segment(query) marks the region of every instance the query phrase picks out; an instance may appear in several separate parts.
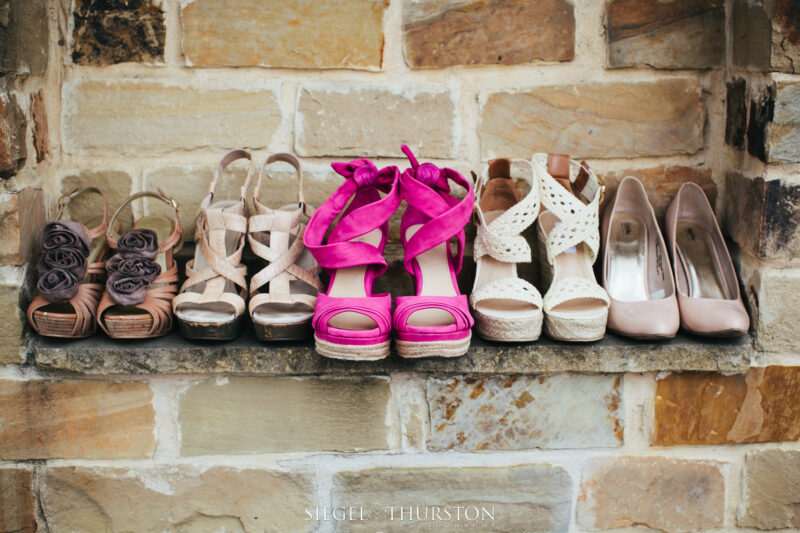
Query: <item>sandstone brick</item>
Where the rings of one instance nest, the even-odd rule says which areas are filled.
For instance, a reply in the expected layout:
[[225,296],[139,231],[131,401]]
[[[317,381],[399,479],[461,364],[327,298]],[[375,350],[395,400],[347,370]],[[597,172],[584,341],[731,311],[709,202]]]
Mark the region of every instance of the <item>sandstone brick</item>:
[[305,85],[300,88],[297,107],[295,149],[302,156],[348,156],[361,157],[384,156],[405,157],[399,148],[403,142],[409,142],[417,157],[438,158],[452,158],[456,156],[458,141],[456,134],[456,110],[454,96],[442,89],[414,86],[383,87],[371,85]]
[[800,269],[786,269],[780,270],[763,268],[758,273],[756,286],[751,288],[757,295],[757,316],[754,322],[757,335],[756,345],[760,350],[795,352],[798,345],[798,337],[800,330],[800,316],[797,312],[800,301]]
[[[131,177],[126,171],[110,170],[80,170],[68,173],[60,179],[62,195],[70,191],[74,188],[97,187],[102,191],[108,201],[109,207],[109,217],[132,194],[132,182]],[[69,219],[93,226],[96,220],[103,215],[103,201],[99,195],[87,192],[71,201],[66,208],[66,215]],[[122,228],[130,228],[134,219],[130,209],[126,209],[118,218]]]
[[160,0],[138,0],[134,2],[127,2],[95,0],[76,0],[74,10],[74,22],[72,59],[74,63],[82,65],[96,65],[100,66],[126,62],[162,62],[164,53],[165,31],[164,16]]
[[773,0],[765,4],[773,8],[772,17],[772,33],[771,64],[774,70],[795,74],[800,73],[800,8],[795,0]]
[[388,447],[386,418],[389,389],[388,380],[380,378],[329,379],[317,378],[294,379],[290,378],[269,378],[263,379],[233,378],[226,382],[206,381],[190,388],[181,396],[179,421],[181,428],[182,454],[187,455],[255,453],[264,452],[325,450],[346,451],[384,449]]
[[714,462],[661,457],[642,457],[624,456],[617,458],[595,458],[587,461],[583,469],[582,480],[577,506],[577,521],[580,526],[591,529],[614,529],[638,525],[669,533],[678,533],[717,528],[722,526],[725,506],[724,481],[720,463]]
[[336,522],[336,531],[394,531],[404,528],[414,529],[445,528],[474,528],[500,532],[525,531],[561,532],[569,529],[572,488],[569,474],[561,467],[544,464],[527,464],[507,467],[415,468],[390,468],[337,473],[334,477],[333,501],[336,506],[363,506],[365,521]]
[[800,407],[794,399],[800,394],[800,367],[769,366],[765,368],[752,368],[744,374],[726,375],[708,372],[672,374],[657,381],[653,445],[718,444],[800,440]]
[[635,168],[601,174],[606,186],[606,202],[610,201],[620,182],[625,176],[634,176],[642,182],[647,192],[648,198],[658,218],[662,219],[669,205],[682,185],[687,182],[694,182],[701,186],[709,199],[711,206],[715,205],[717,190],[716,185],[712,179],[712,173],[710,169],[681,166],[659,166],[657,167],[639,169]]
[[797,228],[800,223],[800,186],[781,180],[765,180],[761,177],[749,178],[735,172],[729,172],[726,176],[726,195],[731,201],[724,202],[724,218],[726,230],[738,244],[759,258],[788,260],[800,256],[800,233]]
[[3,424],[0,428],[0,458],[7,460],[74,458],[88,459],[139,458],[150,456],[154,449],[154,414],[151,389],[146,383],[67,380],[63,381],[36,381],[0,381],[0,402],[3,406]]
[[4,37],[5,43],[5,55],[2,59],[2,71],[17,76],[24,77],[29,75],[40,76],[44,74],[47,65],[49,36],[47,22],[46,2],[26,0],[12,0],[4,2],[8,7],[8,33]]
[[282,119],[275,90],[261,87],[248,90],[236,88],[246,86],[233,78],[211,86],[188,85],[184,87],[154,80],[100,81],[70,81],[63,85],[64,114],[62,126],[64,150],[70,154],[93,155],[149,155],[205,147],[218,149],[247,147],[260,148],[267,146]]
[[0,531],[12,533],[33,533],[37,531],[37,526],[35,514],[35,502],[33,488],[32,470],[5,468],[0,470]]
[[27,123],[24,113],[18,104],[17,97],[3,89],[0,89],[0,178],[7,178],[13,176],[24,164],[27,157],[26,135]]
[[25,361],[26,355],[27,340],[24,333],[26,320],[20,304],[20,292],[24,277],[21,269],[13,269],[12,273],[5,273],[0,284],[0,316],[5,317],[0,323],[0,364],[20,364]]
[[776,86],[774,109],[774,117],[767,117],[767,121],[772,118],[766,129],[766,137],[765,141],[768,148],[768,162],[782,162],[787,163],[800,162],[800,82],[778,82]]
[[733,39],[733,53],[734,65],[760,71],[776,71],[794,73],[800,72],[800,26],[797,19],[800,14],[795,0],[767,0],[763,1],[745,0],[736,0],[733,5],[732,27]]
[[38,250],[39,235],[45,222],[45,211],[43,190],[36,188],[26,188],[16,192],[0,193],[0,263],[4,264],[19,265],[29,261],[34,252]]
[[610,67],[648,67],[670,69],[715,67],[723,64],[725,52],[725,9],[723,0],[681,0],[666,2],[655,2],[648,0],[609,0],[606,9],[606,34],[608,41],[608,61]]
[[112,533],[135,531],[170,531],[192,533],[219,531],[275,531],[298,532],[312,530],[304,515],[305,506],[314,506],[313,481],[306,475],[248,468],[179,466],[172,465],[127,469],[120,468],[64,467],[47,469],[42,500],[42,512],[52,533],[79,531],[105,531]]
[[49,137],[48,124],[43,89],[31,94],[30,104],[32,123],[32,130],[34,147],[36,152],[37,162],[41,162],[46,158],[49,153]]
[[535,152],[566,153],[581,158],[635,157],[695,153],[703,147],[704,112],[699,88],[694,80],[668,79],[654,82],[618,83],[593,83],[578,85],[535,87],[514,92],[499,92],[485,95],[479,131],[482,157],[517,157],[528,158]]
[[465,378],[435,379],[429,380],[427,393],[430,410],[431,433],[429,447],[434,450],[454,449],[467,451],[493,449],[612,447],[621,446],[624,419],[620,387],[622,378],[609,375],[563,375],[546,376],[520,376],[489,378]]
[[751,97],[747,134],[747,144],[748,152],[762,161],[767,161],[768,153],[772,148],[767,144],[771,142],[769,135],[770,135],[775,106],[775,85],[767,85],[757,94]]
[[800,500],[800,451],[795,451],[771,449],[758,451],[746,455],[743,474],[743,500],[739,515],[738,524],[743,527],[751,527],[764,530],[781,529],[800,529],[800,512],[796,503]]
[[403,25],[406,61],[411,68],[432,68],[478,64],[522,64],[546,61],[571,61],[574,56],[575,24],[574,7],[565,0],[537,0],[525,2],[510,0],[482,0],[467,2],[452,0],[446,2],[424,3],[405,0],[403,7]]
[[389,0],[326,0],[313,2],[270,0],[197,0],[181,4],[181,17],[183,32],[183,52],[189,63],[195,66],[261,66],[299,68],[364,68],[377,69],[381,67],[383,42],[383,18]]
[[726,144],[733,146],[740,150],[745,150],[746,146],[747,115],[746,80],[739,78],[727,83],[726,112]]

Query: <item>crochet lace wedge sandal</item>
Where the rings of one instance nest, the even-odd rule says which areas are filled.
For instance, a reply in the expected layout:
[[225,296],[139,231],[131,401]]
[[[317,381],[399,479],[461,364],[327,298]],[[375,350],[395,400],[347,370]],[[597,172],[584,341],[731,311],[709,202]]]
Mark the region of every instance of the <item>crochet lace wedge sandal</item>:
[[[34,331],[44,336],[66,338],[81,338],[93,335],[96,330],[96,315],[103,288],[107,250],[104,237],[108,226],[109,212],[107,199],[101,191],[93,186],[81,189],[74,188],[59,199],[57,212],[54,220],[43,228],[41,239],[43,253],[37,267],[40,278],[37,284],[38,294],[31,302],[27,310],[27,319]],[[76,198],[88,193],[100,195],[103,201],[103,216],[85,224],[61,219],[66,206]]]
[[[173,309],[181,334],[188,339],[221,340],[235,339],[240,333],[246,308],[245,299],[247,295],[246,266],[241,263],[248,226],[248,207],[245,199],[254,170],[251,154],[243,150],[234,150],[227,154],[217,166],[207,195],[201,203],[196,222],[194,259],[187,263],[185,271],[187,278],[178,294],[173,301]],[[240,199],[232,201],[214,201],[216,186],[225,169],[231,164],[240,159],[250,160],[250,167],[240,191]]]
[[[470,299],[474,314],[476,332],[484,338],[495,341],[513,342],[532,341],[538,339],[541,333],[543,317],[541,294],[532,284],[518,277],[517,263],[531,263],[531,248],[521,233],[534,222],[539,212],[539,185],[534,176],[530,162],[523,160],[496,159],[490,161],[477,183],[475,208],[477,231],[473,253],[476,264],[475,281]],[[521,201],[514,184],[519,180],[524,180],[531,189]]]
[[[249,311],[257,338],[262,341],[279,340],[303,340],[312,336],[312,319],[321,283],[318,275],[321,270],[311,254],[304,246],[303,238],[307,223],[314,210],[304,202],[301,165],[296,157],[286,153],[276,153],[267,158],[260,171],[254,193],[255,214],[249,220],[248,241],[254,254],[267,262],[266,266],[253,276],[250,282],[250,294]],[[298,202],[274,210],[261,203],[261,184],[267,166],[276,162],[288,163],[296,170],[298,184]]]
[[[98,324],[112,339],[137,339],[163,336],[171,330],[173,321],[172,301],[177,293],[178,271],[173,256],[182,243],[182,229],[178,211],[178,202],[160,191],[156,193],[147,191],[131,195],[119,208],[112,217],[110,227],[106,234],[106,243],[116,253],[106,263],[108,277],[103,295],[98,308]],[[158,215],[145,216],[136,221],[132,229],[119,236],[114,228],[116,220],[125,207],[135,200],[142,198],[155,198],[173,207],[173,219]]]
[[601,339],[605,333],[610,299],[605,290],[597,283],[592,266],[597,256],[600,241],[598,211],[604,188],[585,163],[579,163],[564,155],[535,154],[532,160],[534,171],[540,184],[540,196],[543,208],[538,217],[538,252],[544,285],[549,288],[544,296],[545,330],[554,339],[575,342],[587,342]]
[[[346,180],[315,213],[306,229],[304,240],[306,245],[323,268],[330,272],[331,278],[327,293],[319,293],[313,321],[316,349],[319,354],[328,358],[351,360],[379,360],[390,354],[391,312],[391,296],[387,294],[373,294],[373,281],[386,271],[388,265],[382,254],[388,238],[388,220],[402,202],[398,188],[399,170],[393,166],[378,170],[370,160],[360,159],[346,163],[334,163],[332,168]],[[325,240],[325,235],[338,217],[339,221]]]
[[[474,207],[474,195],[471,182],[452,169],[446,168],[441,169],[430,163],[420,165],[406,145],[401,148],[411,162],[411,168],[405,170],[400,179],[401,192],[408,205],[401,221],[401,237],[405,248],[404,267],[413,276],[416,295],[397,298],[394,319],[397,352],[403,358],[446,357],[457,357],[465,354],[469,348],[473,321],[466,296],[460,293],[456,278],[462,267],[465,236],[464,227],[468,223]],[[465,197],[460,200],[450,194],[450,181],[467,190]],[[454,237],[457,243],[457,251],[453,252],[449,243]]]

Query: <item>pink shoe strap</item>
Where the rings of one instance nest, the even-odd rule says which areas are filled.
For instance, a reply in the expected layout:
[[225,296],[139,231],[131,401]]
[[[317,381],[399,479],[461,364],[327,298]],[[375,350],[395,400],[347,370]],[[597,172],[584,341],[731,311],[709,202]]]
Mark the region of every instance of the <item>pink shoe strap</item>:
[[[404,267],[408,272],[413,273],[412,261],[417,256],[456,236],[458,243],[458,248],[454,261],[455,273],[460,272],[463,260],[464,240],[464,226],[468,223],[474,207],[474,197],[472,183],[454,170],[447,168],[440,169],[433,164],[427,163],[420,165],[407,146],[403,145],[402,149],[409,159],[412,167],[403,172],[400,178],[401,196],[408,202],[409,207],[403,217],[401,230],[405,249]],[[461,201],[451,195],[449,180],[466,189],[467,193]],[[406,228],[416,224],[424,224],[406,243]]]
[[[396,307],[394,314],[394,325],[396,330],[410,332],[440,333],[444,334],[449,333],[462,332],[471,328],[474,322],[469,310],[468,301],[466,295],[459,295],[455,296],[411,296],[397,297],[395,301]],[[455,318],[455,323],[447,326],[416,327],[408,325],[408,319],[414,312],[426,309],[440,309],[448,312]]]
[[[398,191],[399,170],[393,166],[378,170],[370,160],[360,159],[345,163],[332,163],[334,170],[345,178],[345,182],[316,211],[305,230],[304,243],[322,267],[330,270],[355,266],[369,265],[378,267],[378,276],[386,270],[387,265],[382,253],[388,231],[387,222],[399,205],[402,199]],[[384,237],[379,248],[363,242],[349,241],[378,228],[382,228]],[[325,236],[329,228],[344,209],[348,208],[324,244]],[[387,194],[381,199],[380,192]]]
[[329,326],[330,319],[343,312],[352,312],[367,316],[376,322],[377,328],[372,330],[347,330],[348,336],[355,337],[385,335],[389,334],[391,330],[391,295],[383,294],[357,298],[343,298],[333,297],[320,293],[317,298],[312,326],[317,332],[335,334],[338,330]]

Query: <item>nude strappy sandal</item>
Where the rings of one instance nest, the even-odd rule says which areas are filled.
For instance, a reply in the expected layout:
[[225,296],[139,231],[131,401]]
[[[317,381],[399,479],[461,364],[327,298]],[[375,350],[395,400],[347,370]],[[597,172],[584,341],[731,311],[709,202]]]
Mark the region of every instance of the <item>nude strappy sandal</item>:
[[[521,234],[536,218],[539,212],[539,186],[529,161],[521,160],[496,159],[489,162],[482,175],[477,180],[475,209],[477,229],[473,255],[476,262],[476,276],[470,300],[474,315],[476,332],[484,338],[495,341],[513,342],[532,341],[538,339],[541,333],[543,317],[541,294],[532,284],[518,277],[516,263],[529,263],[531,259],[531,250],[526,240]],[[524,180],[531,188],[521,201],[514,184],[519,180]]]
[[[41,238],[43,252],[38,265],[39,279],[37,286],[39,293],[28,306],[27,317],[32,328],[41,335],[50,337],[81,338],[93,335],[96,330],[96,313],[103,290],[103,283],[105,279],[105,259],[108,251],[104,238],[108,225],[109,210],[106,196],[94,186],[81,189],[74,188],[59,199],[57,212],[53,221],[44,227]],[[103,202],[103,216],[84,225],[78,222],[61,220],[65,207],[76,198],[88,193],[101,195]]]
[[[279,340],[300,340],[308,338],[313,334],[312,321],[318,292],[321,288],[319,277],[320,268],[303,243],[303,237],[306,226],[314,211],[304,200],[300,162],[295,156],[285,153],[277,153],[268,157],[261,169],[254,192],[255,214],[250,217],[248,227],[248,241],[254,254],[267,262],[266,266],[252,277],[249,288],[250,294],[249,311],[257,338],[262,341]],[[288,163],[295,168],[298,180],[298,202],[274,210],[261,203],[261,186],[266,167],[275,162]]]
[[[172,257],[182,243],[182,232],[177,201],[160,191],[156,193],[147,191],[133,194],[117,209],[111,220],[111,226],[106,233],[106,244],[116,253],[105,263],[108,277],[103,295],[98,308],[98,323],[111,338],[124,339],[152,338],[166,335],[173,328],[172,301],[178,291],[177,283],[178,279],[177,264]],[[116,220],[125,207],[135,200],[142,198],[154,198],[172,207],[173,218],[156,215],[145,216],[136,221],[132,229],[119,236],[114,228]]]
[[[247,294],[246,267],[241,262],[248,226],[248,209],[245,198],[254,170],[251,154],[243,150],[234,150],[227,154],[220,162],[215,170],[208,194],[201,203],[197,216],[195,239],[196,244],[194,258],[186,264],[186,279],[179,295],[173,300],[173,309],[182,335],[188,339],[221,340],[235,339],[240,334],[246,307],[245,298]],[[214,201],[216,186],[224,170],[232,163],[241,159],[250,160],[250,166],[246,179],[240,190],[240,199],[233,201]]]
[[532,160],[534,171],[540,184],[540,196],[543,209],[539,214],[537,226],[539,255],[543,282],[548,289],[544,297],[545,328],[548,335],[554,339],[575,342],[587,342],[601,339],[605,333],[608,314],[609,298],[607,292],[597,283],[592,266],[596,259],[600,243],[598,209],[605,189],[585,163],[579,163],[564,155],[535,154]]

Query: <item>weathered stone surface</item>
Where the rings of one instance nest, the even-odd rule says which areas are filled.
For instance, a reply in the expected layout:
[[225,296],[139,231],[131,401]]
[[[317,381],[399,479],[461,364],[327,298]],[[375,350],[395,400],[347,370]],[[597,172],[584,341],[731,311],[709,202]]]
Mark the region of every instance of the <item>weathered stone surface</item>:
[[38,250],[40,233],[45,221],[46,216],[43,190],[36,188],[26,188],[16,192],[0,193],[0,264],[13,265],[20,265],[30,260],[34,252]]
[[759,349],[767,351],[782,351],[792,353],[796,351],[798,344],[798,332],[800,332],[800,314],[796,312],[800,305],[800,269],[777,269],[761,268],[758,274],[758,284],[756,288],[758,310],[755,328],[757,335],[756,345]]
[[39,76],[44,74],[47,65],[49,36],[47,22],[46,2],[27,0],[12,0],[5,2],[8,6],[8,31],[5,37],[5,56],[1,63],[3,72],[22,77],[29,75]]
[[0,531],[11,533],[33,533],[37,531],[37,526],[35,514],[35,502],[33,490],[32,470],[5,468],[0,470]]
[[606,186],[606,202],[610,201],[620,182],[625,176],[633,176],[639,179],[645,187],[650,202],[658,218],[662,219],[669,205],[682,185],[687,182],[694,182],[702,187],[712,206],[715,205],[717,190],[716,185],[712,179],[712,173],[710,169],[680,166],[657,166],[659,167],[637,169],[633,168],[620,171],[602,174],[603,179]]
[[615,447],[622,445],[624,421],[620,376],[557,374],[550,376],[519,376],[488,378],[470,378],[430,379],[427,389],[431,430],[429,448],[436,451],[452,449],[467,451],[496,449]]
[[63,381],[0,381],[0,402],[3,406],[3,423],[0,427],[0,459],[9,460],[71,458],[100,459],[149,457],[154,449],[154,414],[151,389],[146,383],[67,380]]
[[800,529],[800,511],[797,503],[800,499],[800,451],[771,449],[758,451],[746,455],[743,476],[744,493],[742,506],[739,513],[738,526],[751,527],[764,530],[781,529]]
[[775,108],[775,86],[769,85],[762,89],[760,93],[751,98],[747,135],[748,143],[748,152],[762,161],[767,161],[768,152],[771,152],[772,148],[767,144],[772,142],[768,135],[771,135],[772,122]]
[[313,481],[306,475],[248,468],[220,467],[203,468],[187,465],[128,468],[59,467],[47,470],[41,502],[43,515],[51,532],[100,531],[115,533],[134,531],[172,531],[184,533],[201,533],[215,531],[285,531],[290,532],[311,531],[310,522],[305,520],[304,508],[314,505]]
[[653,445],[714,444],[800,440],[800,406],[794,399],[800,395],[800,367],[769,366],[765,368],[753,368],[744,374],[726,375],[714,373],[675,373],[657,381]]
[[20,364],[25,362],[27,349],[27,339],[24,335],[26,320],[20,304],[20,289],[24,284],[24,272],[21,268],[5,267],[0,284],[0,316],[5,317],[0,323],[0,364]]
[[[484,529],[497,532],[538,531],[556,532],[567,531],[569,527],[572,488],[569,474],[561,467],[544,464],[528,464],[508,467],[414,468],[392,468],[342,472],[334,475],[333,506],[364,506],[364,521],[337,522],[335,531],[395,531],[400,529],[469,528]],[[433,505],[439,507],[438,512],[432,510]]]
[[771,64],[774,70],[796,74],[800,72],[800,5],[794,0],[774,0],[765,3],[774,9],[772,16],[772,43]]
[[246,90],[235,88],[245,86],[234,79],[226,79],[209,86],[188,85],[184,87],[153,80],[131,80],[114,82],[92,81],[69,81],[63,85],[64,116],[62,125],[64,150],[68,153],[87,155],[103,154],[116,156],[127,155],[164,154],[172,151],[206,147],[219,149],[244,147],[259,148],[267,146],[282,119],[275,90],[260,88]]
[[635,157],[695,153],[703,147],[704,112],[699,88],[694,80],[668,79],[656,82],[612,83],[537,87],[515,92],[499,92],[486,95],[479,132],[483,158],[506,157],[529,158],[534,152],[566,153],[581,158]]
[[648,67],[670,69],[715,67],[723,64],[725,52],[725,9],[723,0],[680,0],[665,2],[654,2],[650,0],[609,0],[606,9],[606,33],[608,41],[608,61],[610,67]]
[[762,177],[748,178],[734,172],[726,174],[726,197],[733,201],[724,202],[724,218],[726,230],[738,244],[759,258],[790,260],[800,256],[800,233],[797,228],[800,223],[800,186],[781,180],[773,180],[765,181]]
[[24,164],[27,157],[26,135],[27,123],[24,113],[18,103],[16,96],[0,88],[0,178],[7,178],[13,176]]
[[263,66],[297,68],[360,68],[379,69],[382,61],[384,12],[388,6],[388,0],[328,0],[309,2],[302,0],[197,0],[181,4],[181,20],[183,28],[183,52],[189,63],[195,66]]
[[726,129],[725,136],[726,144],[733,146],[740,150],[745,150],[746,146],[747,116],[746,79],[739,78],[727,83],[726,114]]
[[384,449],[388,447],[387,405],[389,398],[389,384],[387,379],[375,377],[344,380],[311,378],[302,380],[276,378],[272,379],[234,378],[223,382],[207,381],[189,388],[181,397],[179,421],[181,428],[182,454],[190,455],[329,450],[343,451]]
[[[764,140],[768,147],[768,162],[800,162],[800,82],[777,82],[774,97],[774,116],[770,113],[766,113],[763,122],[769,123],[766,127],[766,136]],[[753,121],[751,109],[751,122]]]
[[[81,170],[69,173],[60,179],[62,195],[76,188],[97,187],[102,191],[108,201],[109,207],[109,217],[131,194],[132,183],[130,175],[124,171],[111,170],[99,171]],[[95,223],[103,214],[104,204],[100,196],[92,192],[87,192],[77,197],[67,205],[66,212],[69,219],[84,223]],[[130,209],[126,209],[118,218],[123,228],[130,228],[134,219]]]
[[550,62],[569,61],[574,58],[575,24],[574,7],[565,0],[537,0],[522,2],[511,0],[480,0],[468,2],[453,0],[447,2],[423,3],[405,0],[403,7],[403,25],[406,60],[410,68],[434,68],[478,64],[522,64],[546,61]]
[[392,371],[411,371],[436,374],[540,374],[544,372],[574,371],[593,372],[640,372],[662,370],[694,370],[733,371],[747,369],[753,352],[750,337],[724,341],[707,341],[679,334],[674,340],[657,342],[635,342],[609,334],[601,341],[587,345],[574,345],[559,343],[543,338],[536,342],[508,345],[487,342],[474,337],[469,351],[464,357],[447,360],[403,360],[393,357],[377,362],[350,363],[322,358],[315,353],[311,342],[282,346],[267,346],[256,340],[248,328],[238,339],[217,346],[189,344],[176,333],[157,339],[140,341],[133,345],[122,344],[102,337],[66,343],[36,337],[33,347],[36,363],[41,367],[90,374],[171,374],[204,373],[279,375],[312,375],[316,374],[367,375]]
[[613,529],[638,525],[669,533],[681,533],[722,527],[723,522],[725,498],[724,480],[720,462],[689,460],[675,458],[622,456],[618,458],[594,458],[586,462],[583,469],[581,488],[577,505],[577,519],[580,526],[591,529]]
[[127,62],[162,62],[164,53],[165,32],[164,15],[159,0],[136,0],[132,1],[106,0],[76,0],[74,10],[74,22],[72,59],[74,63],[82,65],[106,65]]
[[772,26],[770,18],[765,9],[765,2],[754,3],[750,0],[734,0],[733,4],[731,22],[733,58],[733,64],[738,67],[764,71],[769,70],[771,62],[772,36]]
[[49,137],[48,124],[43,89],[31,94],[30,103],[31,115],[33,124],[32,125],[33,142],[37,158],[37,162],[41,162],[49,155]]
[[353,156],[360,157],[383,156],[405,157],[400,150],[401,143],[409,141],[417,157],[442,158],[454,158],[457,151],[455,99],[451,93],[432,87],[428,89],[418,86],[397,86],[387,87],[348,84],[344,85],[305,85],[300,87],[297,107],[295,149],[302,156]]

